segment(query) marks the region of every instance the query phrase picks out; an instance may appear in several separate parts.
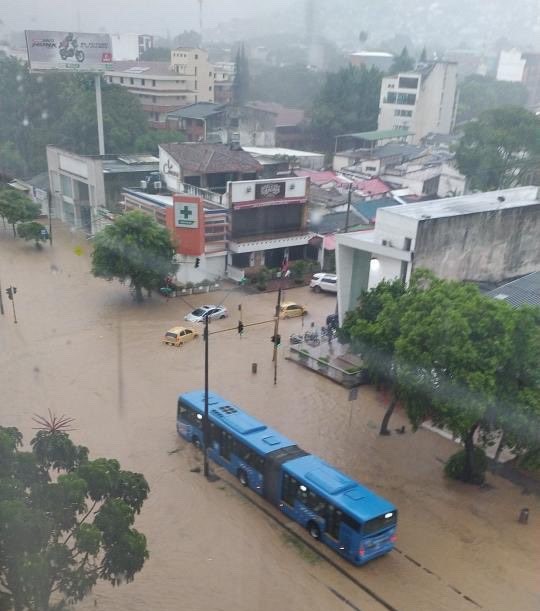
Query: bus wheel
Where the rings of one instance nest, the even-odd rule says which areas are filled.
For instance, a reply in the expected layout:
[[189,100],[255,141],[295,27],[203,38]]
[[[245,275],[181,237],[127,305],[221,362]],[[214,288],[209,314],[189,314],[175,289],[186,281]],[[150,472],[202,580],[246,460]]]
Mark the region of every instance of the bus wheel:
[[248,486],[248,478],[246,472],[242,469],[240,469],[238,473],[238,478],[242,486]]
[[311,521],[310,523],[309,521],[307,528],[309,533],[313,539],[318,540],[319,540],[321,536],[321,532],[319,527],[315,522]]
[[201,445],[200,441],[197,436],[193,436],[192,441],[193,445],[198,449],[202,448],[201,447]]

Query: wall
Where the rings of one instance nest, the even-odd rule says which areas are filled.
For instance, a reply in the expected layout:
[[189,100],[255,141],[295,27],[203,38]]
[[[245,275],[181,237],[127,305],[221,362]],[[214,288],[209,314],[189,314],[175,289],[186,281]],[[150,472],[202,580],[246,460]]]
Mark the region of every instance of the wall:
[[179,165],[172,156],[168,154],[165,150],[159,147],[159,168],[161,175],[165,182],[168,189],[173,192],[179,191],[179,182],[183,182],[183,179]]
[[259,184],[285,183],[285,196],[273,198],[276,199],[283,199],[288,198],[295,199],[307,197],[309,187],[307,178],[288,178],[282,179],[264,181],[244,181],[229,183],[228,190],[231,195],[231,204],[255,201],[256,193],[256,185]]
[[135,60],[139,59],[139,35],[132,33],[124,33],[118,34],[111,34],[113,57],[113,61],[122,61]]
[[522,52],[517,49],[512,49],[508,51],[503,50],[500,52],[496,76],[497,80],[516,82],[522,82],[526,60],[522,58]]
[[540,268],[540,250],[539,246],[540,226],[540,204],[446,218],[422,220],[419,224],[415,253],[414,268],[427,267],[441,277],[464,280],[497,282],[535,271]]

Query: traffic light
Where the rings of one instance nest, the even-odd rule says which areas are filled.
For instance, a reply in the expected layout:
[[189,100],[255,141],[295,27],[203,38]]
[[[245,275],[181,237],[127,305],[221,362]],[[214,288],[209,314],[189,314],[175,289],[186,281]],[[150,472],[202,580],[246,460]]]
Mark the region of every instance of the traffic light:
[[271,336],[271,343],[273,343],[276,347],[280,345],[281,341],[281,337],[280,334],[275,335]]
[[244,325],[242,321],[239,321],[238,323],[238,327],[237,327],[239,335],[242,335],[244,330]]
[[200,259],[198,256],[195,260],[195,268],[198,268],[200,264]]
[[17,288],[15,287],[11,287],[11,286],[6,289],[6,290],[9,300],[13,300],[13,295],[16,294],[17,290]]

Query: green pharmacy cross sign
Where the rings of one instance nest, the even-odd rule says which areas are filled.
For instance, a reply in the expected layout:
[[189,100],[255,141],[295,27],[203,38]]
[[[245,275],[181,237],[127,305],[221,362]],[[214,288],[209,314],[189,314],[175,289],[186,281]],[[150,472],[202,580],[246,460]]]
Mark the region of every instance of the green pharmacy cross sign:
[[194,203],[175,202],[175,223],[176,227],[187,228],[198,228],[198,204]]

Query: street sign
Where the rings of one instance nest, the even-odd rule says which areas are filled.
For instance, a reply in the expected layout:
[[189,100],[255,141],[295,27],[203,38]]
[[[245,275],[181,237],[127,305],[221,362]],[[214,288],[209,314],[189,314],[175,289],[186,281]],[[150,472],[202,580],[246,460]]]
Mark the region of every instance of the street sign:
[[29,30],[25,31],[29,63],[31,72],[52,71],[62,71],[96,73],[104,72],[112,67],[112,43],[109,35],[101,33],[81,33],[50,31],[38,31]]

